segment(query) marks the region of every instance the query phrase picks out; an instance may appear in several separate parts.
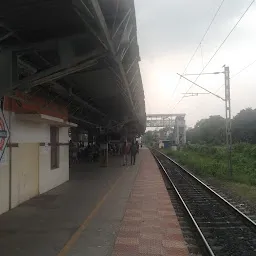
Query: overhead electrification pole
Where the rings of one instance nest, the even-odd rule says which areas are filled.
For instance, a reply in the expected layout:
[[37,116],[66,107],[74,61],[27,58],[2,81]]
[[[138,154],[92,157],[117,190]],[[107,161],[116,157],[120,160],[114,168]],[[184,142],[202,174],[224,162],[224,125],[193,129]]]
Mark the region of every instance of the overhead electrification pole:
[[[233,174],[232,169],[232,142],[231,121],[231,109],[230,88],[230,72],[229,67],[225,66],[224,67],[224,72],[203,73],[199,74],[188,74],[182,75],[177,73],[179,76],[194,84],[195,85],[200,88],[207,92],[207,93],[219,98],[225,102],[225,108],[226,128],[226,141],[227,149],[228,169],[229,175],[231,178]],[[185,77],[185,76],[192,75],[207,75],[212,74],[216,75],[217,74],[222,74],[220,73],[224,73],[225,83],[225,98],[222,97],[208,90],[194,82]],[[193,96],[197,96],[201,93],[190,93],[185,93],[183,97]]]
[[230,74],[229,67],[224,66],[225,85],[225,106],[226,124],[226,139],[228,158],[228,164],[229,174],[231,178],[232,176],[232,143],[231,124],[231,108],[230,89]]

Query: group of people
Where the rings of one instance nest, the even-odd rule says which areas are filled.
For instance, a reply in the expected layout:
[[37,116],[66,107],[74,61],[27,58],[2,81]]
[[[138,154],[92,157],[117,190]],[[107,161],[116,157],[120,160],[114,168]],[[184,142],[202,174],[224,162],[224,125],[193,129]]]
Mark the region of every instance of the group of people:
[[[70,154],[70,163],[75,164],[75,163],[79,163],[82,159],[86,160],[90,162],[97,162],[100,156],[100,146],[95,143],[89,143],[86,147],[83,142],[76,143],[70,140],[69,146]],[[128,157],[130,154],[130,157],[131,165],[135,165],[136,160],[136,156],[139,152],[139,145],[138,141],[133,140],[132,142],[128,142],[127,140],[122,144],[109,144],[108,149],[109,153],[112,155],[123,155],[123,165],[127,165],[128,163]]]
[[120,145],[117,143],[110,143],[108,146],[108,150],[111,155],[119,155],[120,153]]
[[123,159],[123,165],[127,165],[128,163],[128,156],[130,153],[131,165],[135,165],[136,160],[136,156],[139,152],[139,145],[138,141],[134,141],[134,140],[130,143],[126,140],[123,145],[122,149]]
[[82,159],[86,160],[86,158],[89,162],[93,162],[97,161],[100,155],[100,149],[99,145],[89,143],[86,147],[83,142],[75,143],[70,140],[69,147],[70,153],[71,163],[77,163],[81,161]]

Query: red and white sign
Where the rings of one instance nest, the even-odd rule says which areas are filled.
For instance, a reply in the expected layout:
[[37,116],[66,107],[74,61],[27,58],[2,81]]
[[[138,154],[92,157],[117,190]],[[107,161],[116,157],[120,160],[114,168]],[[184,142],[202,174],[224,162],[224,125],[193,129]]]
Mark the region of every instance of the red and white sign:
[[6,146],[7,143],[9,139],[9,132],[8,127],[5,120],[4,115],[2,110],[0,110],[0,161],[4,153]]

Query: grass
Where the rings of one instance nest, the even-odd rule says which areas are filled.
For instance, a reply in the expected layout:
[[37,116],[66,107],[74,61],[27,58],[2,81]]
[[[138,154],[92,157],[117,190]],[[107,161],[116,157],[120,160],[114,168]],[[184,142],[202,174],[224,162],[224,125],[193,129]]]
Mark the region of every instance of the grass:
[[250,186],[246,184],[237,183],[231,182],[224,182],[225,187],[231,191],[232,192],[238,195],[242,198],[250,201],[255,203],[256,201],[256,187],[254,186]]
[[217,180],[218,180],[231,191],[238,195],[251,201],[256,202],[256,145],[242,144],[236,144],[233,148],[232,158],[233,170],[233,175],[232,179],[228,174],[227,155],[225,147],[202,145],[190,145],[179,151],[173,151],[169,149],[163,149],[164,153],[171,157],[197,175],[203,178],[212,177]]

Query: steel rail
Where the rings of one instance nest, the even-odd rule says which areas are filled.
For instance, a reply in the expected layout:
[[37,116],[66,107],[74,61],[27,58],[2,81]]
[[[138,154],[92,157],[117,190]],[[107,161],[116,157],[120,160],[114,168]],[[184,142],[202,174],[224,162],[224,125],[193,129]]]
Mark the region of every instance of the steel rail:
[[151,149],[151,152],[154,157],[158,163],[160,167],[171,184],[174,190],[186,211],[194,225],[200,237],[203,242],[206,249],[209,254],[209,255],[214,256],[216,256],[215,255],[212,250],[206,239],[198,225],[192,214],[186,204],[179,192],[175,185],[171,179],[169,175],[160,161],[155,154],[154,154]]
[[169,157],[160,151],[155,149],[154,150],[159,153],[170,161],[177,166],[187,174],[199,183],[205,188],[213,194],[216,198],[220,200],[226,204],[235,212],[242,217],[242,218],[247,225],[249,224],[251,226],[256,229],[256,224],[252,219],[247,216],[233,205],[220,195],[207,185],[199,179],[186,169],[174,160]]

